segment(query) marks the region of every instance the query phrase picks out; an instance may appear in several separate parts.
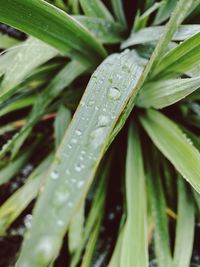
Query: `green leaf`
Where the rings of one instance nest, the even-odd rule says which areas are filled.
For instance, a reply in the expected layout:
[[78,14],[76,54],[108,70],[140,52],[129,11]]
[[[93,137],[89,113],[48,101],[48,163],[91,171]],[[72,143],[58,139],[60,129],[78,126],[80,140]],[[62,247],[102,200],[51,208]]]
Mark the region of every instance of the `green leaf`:
[[137,99],[137,105],[141,107],[150,108],[148,107],[153,107],[157,109],[163,108],[171,105],[184,98],[196,90],[200,88],[200,77],[196,77],[194,78],[176,79],[153,82],[147,83],[142,90],[141,90]]
[[176,0],[162,0],[162,4],[155,18],[154,23],[155,24],[159,24],[163,22],[169,18],[172,12],[177,4],[178,1]]
[[110,44],[119,43],[122,39],[123,41],[122,34],[122,28],[120,24],[107,20],[99,18],[94,17],[80,16],[81,15],[73,17],[77,20],[82,24],[92,33],[93,33],[100,42],[106,44]]
[[154,4],[141,15],[140,16],[139,11],[136,15],[135,18],[132,32],[136,32],[143,28],[145,28],[149,19],[151,14],[157,10],[162,4],[162,2],[155,2]]
[[[25,264],[31,267],[35,265],[44,266],[57,256],[59,250],[66,230],[80,202],[85,196],[92,181],[97,168],[109,141],[110,136],[119,115],[122,111],[127,100],[131,95],[135,85],[144,67],[136,65],[139,59],[134,51],[111,55],[105,60],[93,74],[84,95],[61,144],[57,152],[55,160],[48,173],[46,186],[44,191],[36,205],[33,218],[33,224],[30,233],[30,238],[25,240],[20,257],[17,265],[21,267]],[[45,219],[41,222],[40,218],[44,211],[46,212]],[[58,228],[56,223],[63,220],[63,225]],[[48,242],[48,250],[45,244]],[[81,155],[83,160],[79,159]],[[48,221],[48,229],[46,226]],[[29,249],[33,247],[36,249]]]
[[178,213],[176,229],[175,249],[174,252],[174,266],[177,267],[190,267],[190,262],[192,254],[194,237],[195,223],[195,210],[191,192],[187,189],[185,184],[181,177],[179,177],[178,182]]
[[94,1],[86,0],[80,0],[80,3],[85,15],[88,16],[100,18],[113,21],[113,18],[111,14],[107,8],[103,3],[101,0],[92,0]]
[[0,57],[0,65],[4,66],[6,60],[7,62],[3,72],[4,76],[2,81],[0,85],[0,97],[5,94],[11,89],[16,86],[26,78],[28,74],[30,74],[32,70],[52,58],[58,54],[57,50],[42,42],[34,38],[28,38],[26,41],[17,46],[13,47],[4,55]]
[[112,5],[114,13],[115,13],[115,16],[117,19],[121,24],[122,25],[126,28],[127,25],[124,11],[123,4],[122,0],[111,0]]
[[45,176],[44,174],[49,166],[52,160],[52,155],[49,155],[27,178],[25,184],[8,198],[3,204],[0,208],[0,234],[1,236],[5,234],[5,232],[10,226],[17,218],[22,212],[31,202],[37,195],[38,193]]
[[105,57],[106,53],[104,49],[96,39],[82,26],[70,16],[61,10],[46,2],[41,0],[36,1],[34,0],[18,0],[6,1],[0,0],[1,9],[0,10],[0,21],[14,27],[31,35],[55,47],[63,53],[88,65],[93,65],[97,64]]
[[63,106],[60,106],[60,108],[58,110],[54,124],[55,134],[55,146],[57,149],[62,140],[64,136],[64,134],[68,125],[69,125],[71,118],[71,113],[68,109]]
[[[123,49],[128,47],[130,46],[147,43],[159,41],[160,37],[162,34],[165,26],[151,26],[153,27],[149,27],[139,30],[141,31],[131,33],[131,34],[127,40],[123,42],[121,46]],[[194,24],[190,25],[180,25],[177,30],[174,34],[172,38],[172,41],[183,41],[187,39],[200,32],[200,25],[196,24],[197,25]]]
[[57,97],[62,90],[67,86],[73,82],[77,77],[85,71],[85,67],[76,61],[72,61],[67,64],[55,77],[37,99],[37,100],[28,118],[24,127],[16,134],[12,138],[12,139],[5,144],[0,152],[0,158],[2,158],[8,151],[12,150],[12,156],[15,156],[21,146],[31,131],[33,127],[38,121],[44,113],[47,107],[55,97]]
[[146,111],[145,115],[140,116],[140,120],[143,126],[154,143],[159,149],[169,160],[174,166],[190,184],[194,187],[196,191],[200,193],[200,155],[199,151],[195,148],[191,142],[186,136],[178,127],[175,123],[159,112],[151,109]]
[[149,153],[150,157],[149,158],[147,174],[148,196],[150,203],[151,210],[151,214],[155,229],[155,235],[154,239],[155,245],[155,250],[158,262],[158,267],[172,267],[172,259],[170,250],[170,246],[168,228],[168,224],[166,212],[165,213],[166,208],[166,204],[164,195],[163,188],[159,171],[159,161],[155,151],[151,150],[153,151]]
[[176,47],[172,50],[168,52],[165,56],[161,58],[160,63],[154,71],[152,75],[160,78],[161,77],[169,75],[177,75],[184,72],[188,71],[198,64],[199,66],[200,56],[200,32],[199,32]]
[[122,241],[124,231],[122,230],[121,230],[118,235],[118,238],[115,246],[114,251],[111,258],[110,263],[109,261],[108,267],[120,267],[120,259],[121,255]]
[[121,262],[121,267],[125,266],[128,267],[147,267],[148,265],[147,223],[146,214],[146,204],[145,179],[141,147],[139,139],[138,131],[136,126],[131,125],[130,129],[129,129],[127,154],[126,165],[126,191],[127,213],[127,218],[125,224],[122,243]]
[[11,162],[6,166],[2,169],[0,171],[0,185],[1,185],[9,181],[15,174],[21,170],[21,169],[27,161],[32,151],[32,149],[30,149],[28,150],[23,152],[18,158]]
[[[81,242],[79,243],[79,247],[75,252],[70,263],[70,267],[75,267],[79,263],[81,255],[87,243],[88,239],[88,238],[95,227],[96,223],[100,220],[99,217],[101,218],[102,216],[102,208],[103,210],[106,194],[106,193],[109,169],[110,165],[110,160],[108,160],[108,162],[100,168],[99,172],[97,173],[96,178],[100,181],[96,184],[95,188],[96,188],[93,201],[92,202],[92,206],[85,222],[85,226]],[[70,227],[73,222],[73,219],[70,225]],[[84,199],[82,205],[84,205]],[[104,194],[101,193],[104,192]]]
[[69,243],[68,241],[69,246],[69,250],[71,254],[75,253],[79,248],[83,238],[83,234],[85,218],[84,214],[85,210],[85,203],[82,204],[84,205],[81,205],[72,219],[69,228],[68,237]]

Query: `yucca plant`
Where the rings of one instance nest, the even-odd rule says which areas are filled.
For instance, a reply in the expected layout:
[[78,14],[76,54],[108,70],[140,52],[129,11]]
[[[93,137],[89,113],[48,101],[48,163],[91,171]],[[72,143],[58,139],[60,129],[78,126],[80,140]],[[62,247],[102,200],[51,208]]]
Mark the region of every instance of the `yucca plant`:
[[[0,266],[37,267],[70,266],[93,267],[145,267],[149,266],[168,267],[179,267],[200,266],[200,254],[198,245],[200,201],[200,141],[199,137],[200,119],[200,19],[200,0],[129,1],[113,0],[108,1],[92,0],[54,0],[49,1],[37,0],[0,0],[0,100],[0,140],[1,144],[0,157],[0,174],[1,196],[0,216],[1,252]],[[16,237],[20,238],[13,250],[13,244]]]

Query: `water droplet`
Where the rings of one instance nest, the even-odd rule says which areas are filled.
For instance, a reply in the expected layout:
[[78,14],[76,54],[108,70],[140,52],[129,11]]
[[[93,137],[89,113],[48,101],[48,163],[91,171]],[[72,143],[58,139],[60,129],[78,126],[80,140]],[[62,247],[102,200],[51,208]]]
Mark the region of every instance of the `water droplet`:
[[95,106],[95,110],[98,111],[99,109],[99,107]]
[[72,138],[71,142],[74,144],[78,143],[77,142],[77,139],[73,138]]
[[114,100],[118,100],[120,98],[121,94],[120,90],[116,87],[111,87],[108,92],[108,95],[109,99]]
[[58,220],[57,223],[58,226],[63,226],[64,225],[64,221],[60,220]]
[[80,181],[77,183],[77,187],[80,188],[84,185],[84,181],[80,180],[82,181]]
[[69,169],[67,169],[66,172],[67,175],[70,175],[71,173]]
[[100,85],[101,84],[104,82],[104,78],[100,78],[99,81]]
[[90,136],[91,138],[90,142],[93,148],[96,149],[104,143],[105,129],[106,129],[105,127],[102,127],[95,129],[91,134]]
[[85,155],[86,153],[83,149],[80,153],[81,155]]
[[59,177],[59,173],[55,170],[51,172],[51,177],[53,180],[57,180]]
[[107,126],[108,125],[110,121],[109,117],[104,115],[100,115],[98,119],[98,121],[97,125],[103,127]]
[[83,106],[81,107],[85,106],[85,102],[83,101],[81,101],[80,104],[80,106]]
[[72,145],[70,144],[68,144],[68,148],[71,149],[72,149]]
[[82,166],[80,164],[76,164],[78,165],[75,165],[75,169],[78,173],[79,172],[82,170]]
[[89,105],[90,107],[94,105],[95,103],[95,101],[94,100],[90,100],[88,103],[88,107]]
[[55,197],[53,203],[56,207],[62,206],[68,199],[69,197],[69,192],[63,189],[61,190],[56,192]]
[[82,134],[82,131],[78,129],[78,130],[75,131],[75,133],[79,136],[83,135]]
[[55,240],[53,238],[49,237],[45,237],[37,244],[39,244],[36,249],[36,254],[37,254],[36,258],[38,262],[38,263],[46,265],[51,259],[52,256],[54,252],[54,248]]
[[24,220],[24,224],[27,229],[30,229],[32,224],[32,216],[33,215],[29,214],[25,216]]

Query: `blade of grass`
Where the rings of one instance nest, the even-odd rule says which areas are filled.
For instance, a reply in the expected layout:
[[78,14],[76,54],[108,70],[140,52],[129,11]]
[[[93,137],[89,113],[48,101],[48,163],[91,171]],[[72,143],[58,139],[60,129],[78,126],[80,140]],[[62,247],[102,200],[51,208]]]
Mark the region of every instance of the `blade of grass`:
[[200,193],[200,155],[199,151],[195,148],[191,142],[187,137],[175,123],[165,116],[159,112],[152,109],[146,111],[145,115],[140,116],[140,120],[143,126],[154,143],[158,148],[190,184],[194,187],[196,191]]
[[69,250],[72,256],[78,250],[80,249],[80,245],[83,239],[84,224],[85,218],[84,214],[85,210],[85,203],[83,203],[79,208],[73,218],[70,224],[68,234],[68,242]]
[[190,10],[190,9],[194,2],[194,0],[180,0],[177,5],[175,10],[165,28],[163,34],[160,39],[153,52],[150,59],[147,64],[131,95],[126,104],[126,107],[120,115],[121,116],[119,121],[113,132],[111,139],[111,141],[116,134],[123,126],[125,122],[133,108],[135,104],[135,98],[138,92],[142,87],[144,83],[155,67],[159,63],[160,59],[165,52],[169,44],[172,37],[183,20],[186,13],[187,14]]
[[158,12],[157,13],[156,18],[155,16],[154,24],[160,24],[169,18],[176,5],[178,1],[179,0],[162,0],[162,4]]
[[154,77],[160,76],[159,77],[159,78],[163,76],[169,75],[171,73],[179,74],[188,71],[193,68],[196,64],[199,64],[200,58],[200,33],[196,34],[179,45],[172,50],[167,53],[162,59],[161,57],[160,63],[154,71],[152,75]]
[[118,43],[123,40],[122,33],[123,30],[120,24],[114,22],[99,18],[94,17],[90,17],[77,15],[78,16],[73,16],[73,17],[86,27],[90,32],[94,34],[99,41],[104,44],[111,44]]
[[148,253],[147,230],[146,209],[145,182],[145,178],[144,174],[142,154],[141,147],[139,139],[138,131],[135,125],[131,125],[129,130],[128,141],[127,155],[126,164],[126,191],[127,213],[127,217],[123,236],[122,245],[122,249],[120,263],[121,261],[121,267],[125,266],[128,267],[148,267]]
[[[121,48],[126,48],[130,46],[147,43],[159,41],[161,35],[162,35],[164,28],[164,26],[151,26],[153,27],[148,27],[140,30],[140,31],[132,33],[129,38],[122,43]],[[193,24],[191,25],[180,25],[177,30],[174,34],[171,40],[174,41],[183,41],[187,39],[200,32],[200,25],[198,24]]]
[[200,77],[194,77],[196,78],[175,79],[163,81],[153,82],[147,83],[142,90],[141,90],[137,99],[137,105],[141,107],[150,108],[148,107],[153,107],[157,109],[163,108],[171,105],[179,101],[187,96],[196,90],[200,88]]
[[159,171],[159,164],[158,159],[153,150],[150,155],[148,166],[147,177],[148,194],[150,202],[151,212],[153,221],[155,228],[155,235],[154,239],[155,245],[155,250],[158,262],[158,267],[173,267],[172,261],[169,238],[167,216],[165,211],[166,207],[165,199]]
[[120,261],[121,253],[122,245],[123,235],[124,233],[123,229],[119,232],[117,242],[115,246],[114,251],[112,255],[111,259],[108,265],[108,267],[120,267]]
[[92,203],[92,207],[91,208],[88,216],[85,223],[85,229],[84,227],[83,237],[79,245],[79,247],[74,254],[70,263],[70,267],[74,267],[78,265],[78,263],[80,260],[81,255],[86,245],[88,238],[95,227],[96,223],[97,220],[98,222],[98,218],[99,214],[101,214],[105,199],[105,197],[106,193],[102,194],[103,191],[104,193],[106,189],[106,185],[108,178],[110,163],[110,159],[109,159],[105,167],[103,166],[98,173],[96,177],[98,178],[99,174],[100,176],[100,180],[97,184],[96,189]]
[[55,146],[57,149],[62,140],[67,127],[68,126],[71,119],[71,112],[66,108],[62,105],[61,105],[58,110],[55,121],[54,122],[55,140]]
[[44,181],[45,173],[49,166],[52,161],[52,155],[49,155],[27,178],[25,184],[8,198],[5,203],[2,204],[0,208],[0,236],[4,235],[6,231],[22,212],[31,202],[37,195],[41,186]]
[[[30,238],[25,240],[18,266],[29,265],[30,267],[35,265],[44,266],[57,256],[62,240],[70,221],[80,202],[85,196],[91,183],[97,168],[105,150],[112,130],[116,123],[119,114],[124,107],[124,104],[129,97],[144,67],[137,65],[138,57],[134,51],[112,55],[105,60],[93,74],[79,106],[73,118],[72,122],[56,155],[56,159],[49,170],[47,177],[48,181],[44,191],[36,205],[33,218],[33,224],[30,233]],[[58,228],[55,223],[59,220],[63,220],[63,226]],[[46,210],[45,219],[41,224],[40,215]],[[44,244],[47,240],[49,245],[48,252]],[[53,207],[47,211],[46,205]],[[34,251],[29,249],[30,246],[35,247]],[[45,226],[48,220],[48,228]],[[79,159],[81,155],[83,160]],[[61,158],[65,158],[64,162]],[[76,183],[72,183],[75,179]],[[40,225],[37,224],[40,220]],[[68,163],[66,167],[66,160]]]
[[174,254],[174,267],[189,267],[190,265],[191,258],[192,254],[194,237],[195,223],[195,210],[193,200],[191,194],[191,192],[187,189],[185,184],[181,177],[179,177],[178,182],[178,215],[176,229],[176,234]]
[[30,150],[25,151],[17,158],[2,169],[0,171],[0,185],[1,185],[8,182],[17,172],[19,172],[24,165],[27,161],[33,149],[28,149]]
[[122,26],[123,25],[126,29],[127,25],[127,24],[124,11],[123,4],[122,0],[111,0],[112,5],[115,16]]
[[[42,42],[34,38],[28,38],[26,41],[15,47],[12,47],[12,50],[8,50],[8,51],[4,56],[3,54],[4,59],[2,61],[2,57],[0,57],[0,64],[6,64],[3,62],[7,59],[8,63],[6,66],[3,79],[0,85],[0,97],[6,93],[11,89],[16,86],[34,69],[45,62],[52,58],[58,54],[57,50]],[[9,57],[11,52],[12,58]]]
[[98,41],[88,31],[69,15],[52,5],[42,0],[37,1],[33,0],[18,0],[8,1],[0,0],[1,9],[0,10],[0,21],[14,27],[31,35],[55,47],[63,53],[88,65],[93,65],[97,64],[105,57],[106,53],[104,49]]
[[92,0],[94,1],[86,0],[79,0],[80,4],[83,10],[85,15],[88,16],[100,18],[113,21],[113,18],[111,14],[107,8],[101,0]]
[[72,83],[75,79],[85,71],[85,67],[76,61],[72,61],[67,64],[55,77],[47,87],[41,94],[38,98],[32,110],[24,127],[16,134],[14,136],[9,142],[5,144],[0,152],[0,158],[3,158],[6,153],[11,150],[12,157],[14,157],[23,143],[31,131],[33,127],[38,121],[44,113],[47,107],[55,97],[57,97],[62,90],[67,86]]

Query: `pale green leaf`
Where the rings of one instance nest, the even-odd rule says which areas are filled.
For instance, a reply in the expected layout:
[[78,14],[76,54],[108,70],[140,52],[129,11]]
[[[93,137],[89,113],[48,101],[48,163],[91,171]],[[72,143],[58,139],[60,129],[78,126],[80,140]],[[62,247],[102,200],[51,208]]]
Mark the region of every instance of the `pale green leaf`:
[[182,181],[182,177],[179,177],[178,182],[178,213],[176,229],[175,247],[174,252],[174,266],[177,267],[190,267],[190,263],[192,254],[194,237],[195,223],[195,210],[193,201],[191,193],[186,187],[183,180]]
[[195,148],[191,142],[187,137],[180,129],[176,124],[164,115],[157,111],[151,109],[146,111],[145,115],[141,116],[140,120],[143,126],[154,143],[169,160],[174,166],[190,184],[194,187],[196,191],[200,193],[200,155],[199,151]]
[[153,107],[157,109],[163,108],[171,105],[184,98],[196,90],[200,88],[200,77],[196,77],[194,78],[174,79],[170,80],[166,80],[155,82],[151,82],[146,84],[142,90],[141,90],[137,99],[137,105],[141,107],[150,108],[148,107]]
[[121,258],[120,262],[121,262],[120,266],[133,267],[148,267],[148,255],[147,232],[146,203],[145,179],[142,154],[137,127],[132,125],[129,130],[128,143],[126,165],[126,191],[127,213],[127,218],[125,223],[125,227],[123,233]]

